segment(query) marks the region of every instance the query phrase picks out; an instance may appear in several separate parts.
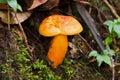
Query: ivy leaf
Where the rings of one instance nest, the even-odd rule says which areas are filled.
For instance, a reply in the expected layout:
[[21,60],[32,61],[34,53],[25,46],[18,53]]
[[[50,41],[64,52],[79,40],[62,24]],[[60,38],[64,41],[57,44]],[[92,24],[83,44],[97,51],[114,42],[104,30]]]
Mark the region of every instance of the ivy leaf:
[[109,53],[113,56],[115,56],[115,51],[111,49],[110,48],[110,52],[107,51],[109,50],[105,49],[103,52],[103,54],[107,54],[108,56],[108,52]]
[[100,67],[104,60],[104,59],[100,53],[99,56],[98,54],[96,58],[97,60],[99,68]]
[[110,33],[111,35],[113,27],[114,26],[114,22],[113,22],[109,20],[107,21],[105,21],[104,24],[107,25]]
[[104,62],[110,66],[111,68],[112,66],[112,65],[110,57],[106,54],[105,56],[105,54],[101,56],[104,58]]
[[88,56],[90,58],[91,57],[95,57],[99,55],[99,53],[97,51],[93,50],[93,52],[92,50]]
[[119,38],[120,38],[120,24],[116,24],[116,26],[115,24],[113,29],[115,33],[116,33]]

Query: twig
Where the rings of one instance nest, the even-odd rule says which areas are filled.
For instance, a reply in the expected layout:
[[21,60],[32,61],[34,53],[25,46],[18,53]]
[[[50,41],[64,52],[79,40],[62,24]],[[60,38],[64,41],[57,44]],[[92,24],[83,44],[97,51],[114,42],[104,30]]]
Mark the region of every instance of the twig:
[[109,3],[107,0],[103,0],[103,1],[110,9],[113,14],[116,18],[120,18],[120,17],[115,10]]
[[86,44],[92,51],[93,49],[92,48],[84,38],[79,34],[78,35]]
[[[16,19],[17,20],[21,31],[23,35],[25,44],[28,49],[29,53],[32,54],[32,53],[29,47],[26,35],[25,34],[24,30],[20,22],[19,21],[18,17],[17,16],[15,11],[15,15]],[[28,57],[32,60],[34,59],[28,54]]]
[[112,80],[115,80],[115,65],[114,60],[111,54],[112,54],[110,51],[110,47],[107,45],[108,54],[111,60],[112,68]]

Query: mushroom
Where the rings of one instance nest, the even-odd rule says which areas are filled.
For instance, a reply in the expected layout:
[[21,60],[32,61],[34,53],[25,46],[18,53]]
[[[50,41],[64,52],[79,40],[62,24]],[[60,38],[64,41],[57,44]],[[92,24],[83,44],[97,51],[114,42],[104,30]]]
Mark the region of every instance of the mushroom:
[[54,67],[52,68],[56,68],[58,65],[62,64],[63,61],[66,53],[67,53],[68,46],[68,42],[67,35],[75,35],[80,33],[80,31],[81,33],[83,29],[81,24],[74,18],[70,16],[58,15],[57,13],[56,15],[52,15],[48,17],[43,20],[39,27],[39,33],[44,36],[46,37],[50,37],[54,36],[51,42],[50,48],[49,48],[48,52],[47,57],[49,61],[53,62],[52,66]]

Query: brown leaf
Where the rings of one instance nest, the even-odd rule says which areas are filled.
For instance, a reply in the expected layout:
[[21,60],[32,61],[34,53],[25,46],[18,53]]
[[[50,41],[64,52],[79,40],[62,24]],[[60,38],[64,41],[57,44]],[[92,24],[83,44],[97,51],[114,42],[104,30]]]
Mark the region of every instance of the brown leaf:
[[24,38],[23,34],[19,29],[15,27],[16,28],[13,28],[14,33],[18,35],[20,38],[21,39],[23,40]]
[[[20,21],[20,23],[26,21],[24,20],[28,19],[29,16],[30,18],[31,12],[25,12],[19,13],[21,12],[17,13],[16,14],[16,15],[18,19],[19,20],[16,19],[15,14],[15,13],[11,11],[10,14],[10,24],[18,24]],[[6,11],[0,11],[0,15],[1,21],[7,24],[8,24],[8,12]],[[19,22],[18,23],[18,21],[19,21]]]
[[40,10],[49,10],[57,6],[58,6],[60,0],[48,0],[47,2],[40,6]]
[[70,51],[71,57],[75,57],[74,56],[78,49],[76,47],[72,42],[69,42],[69,47],[72,49]]
[[0,10],[7,10],[8,8],[6,4],[0,4]]
[[33,0],[33,2],[31,6],[29,6],[31,7],[27,9],[30,10],[31,10],[41,5],[42,4],[43,4],[49,0]]

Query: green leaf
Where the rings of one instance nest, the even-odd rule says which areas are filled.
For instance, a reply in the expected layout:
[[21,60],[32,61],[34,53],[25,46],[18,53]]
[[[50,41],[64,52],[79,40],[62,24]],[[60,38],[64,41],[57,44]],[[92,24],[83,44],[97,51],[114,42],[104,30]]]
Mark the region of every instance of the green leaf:
[[98,64],[99,68],[103,62],[104,62],[110,66],[111,67],[112,66],[111,61],[111,60],[108,54],[102,54],[104,53],[101,54],[96,57]]
[[96,59],[98,63],[99,68],[100,67],[104,60],[104,59],[101,55],[100,53],[99,55],[97,55]]
[[113,29],[115,33],[116,33],[118,38],[120,38],[120,24],[114,25],[114,28]]
[[6,0],[0,0],[0,3],[6,3]]
[[111,37],[107,37],[105,40],[106,45],[110,45],[112,42],[113,41]]
[[17,11],[17,9],[21,11],[22,11],[22,10],[21,6],[17,3],[17,0],[7,0],[8,5],[12,8],[13,8],[14,11]]
[[105,21],[104,24],[107,25],[109,30],[109,31],[111,35],[114,23],[112,21],[108,20],[109,21]]
[[17,9],[21,11],[22,11],[22,7],[18,4],[17,5]]
[[99,55],[100,54],[96,51],[94,50],[90,52],[88,56],[90,58],[91,57],[95,57]]
[[112,66],[111,60],[109,56],[109,55],[106,54],[105,56],[105,54],[101,56],[104,58],[104,62],[110,66],[111,68]]
[[115,51],[111,49],[110,48],[110,52],[109,53],[107,49],[106,48],[103,52],[103,54],[107,54],[108,56],[108,53],[112,55],[113,56],[115,56]]
[[120,18],[114,20],[114,24],[120,24]]
[[17,11],[17,0],[7,0],[8,5],[12,8],[15,10],[13,11]]

